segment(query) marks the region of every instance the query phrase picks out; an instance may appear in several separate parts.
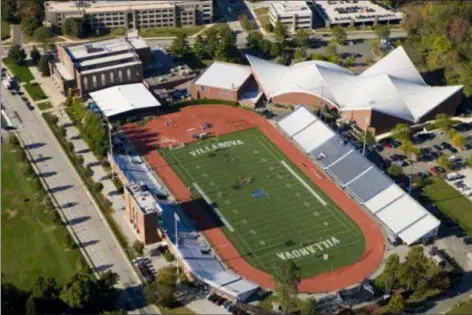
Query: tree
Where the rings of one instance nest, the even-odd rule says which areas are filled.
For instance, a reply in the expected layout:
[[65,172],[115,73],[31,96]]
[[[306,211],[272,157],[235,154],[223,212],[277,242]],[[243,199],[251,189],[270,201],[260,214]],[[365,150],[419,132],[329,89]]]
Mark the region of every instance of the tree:
[[62,31],[63,35],[79,38],[85,37],[89,31],[89,26],[88,26],[86,18],[69,18],[64,21],[62,28]]
[[34,65],[37,65],[40,59],[41,59],[41,55],[39,51],[35,45],[34,45],[30,53],[30,57]]
[[150,284],[144,288],[144,294],[147,302],[153,304],[161,306],[166,306],[168,307],[173,305],[175,301],[175,293],[177,277],[176,271],[176,267],[169,266],[161,269],[158,273],[155,280]]
[[51,75],[50,74],[49,64],[48,57],[46,56],[42,56],[39,61],[38,68],[42,75],[46,77]]
[[18,16],[18,12],[17,1],[15,0],[2,0],[1,3],[1,20],[4,21],[11,23],[17,22]]
[[240,24],[243,29],[247,31],[250,31],[252,27],[251,23],[247,15],[239,15],[238,19],[239,19]]
[[299,29],[301,30],[298,30],[295,36],[295,40],[298,47],[302,48],[306,48],[305,49],[309,47],[310,41],[309,34],[303,29]]
[[20,45],[15,44],[13,45],[12,45],[8,53],[8,57],[12,59],[15,64],[16,65],[21,66],[19,65],[23,65],[27,55],[26,54],[24,50],[25,49],[22,49]]
[[465,146],[468,142],[468,140],[466,136],[464,136],[457,132],[452,138],[451,141],[454,146],[458,147],[463,150]]
[[465,18],[461,17],[453,19],[452,19],[449,25],[448,26],[448,32],[449,38],[450,38],[456,43],[458,43],[466,39],[470,29],[471,29],[471,25],[469,21]]
[[119,278],[118,274],[109,270],[104,272],[92,287],[93,289],[93,294],[90,302],[92,310],[96,313],[102,310],[114,310],[115,306],[116,299],[118,298],[119,290],[115,286],[117,285]]
[[91,296],[91,281],[90,276],[84,273],[77,273],[67,281],[62,288],[60,294],[60,299],[71,308],[84,308],[90,300]]
[[28,36],[33,36],[34,32],[41,24],[40,20],[35,16],[28,16],[24,18],[22,18],[21,23],[21,29],[24,34]]
[[193,51],[196,56],[202,59],[206,57],[207,55],[207,42],[205,38],[200,35],[197,35],[193,47]]
[[367,145],[371,145],[375,143],[375,137],[372,132],[368,131],[363,133],[362,140],[363,141],[365,140]]
[[411,138],[412,132],[410,126],[406,124],[398,123],[391,131],[391,135],[394,139],[399,141],[410,140]]
[[315,315],[317,314],[317,310],[316,309],[317,303],[316,299],[312,298],[309,299],[305,301],[301,300],[298,300],[298,308],[300,315]]
[[313,53],[311,57],[312,60],[320,60],[325,61],[326,59],[326,58],[323,54],[317,53]]
[[440,166],[448,170],[450,169],[452,165],[450,161],[448,160],[448,156],[444,155],[440,155],[436,160],[436,163]]
[[133,245],[132,246],[134,251],[139,255],[142,256],[143,254],[144,248],[144,244],[141,242],[137,240],[133,243]]
[[264,39],[264,43],[268,43],[266,44],[270,46],[270,53],[271,57],[276,57],[280,55],[283,51],[282,45],[280,43],[276,42],[272,43],[267,40]]
[[261,33],[256,31],[252,31],[254,32],[250,32],[247,37],[247,45],[248,49],[252,50],[252,51],[260,53],[261,44],[264,39]]
[[354,65],[355,59],[353,56],[348,56],[345,61],[344,63],[346,67],[352,67]]
[[34,32],[33,36],[36,42],[43,44],[47,43],[52,37],[53,35],[51,29],[47,27],[43,26],[41,26],[34,30]]
[[403,174],[403,170],[402,169],[399,165],[393,163],[388,167],[387,171],[390,176],[396,178],[394,177],[398,177]]
[[398,294],[393,296],[387,305],[387,307],[388,313],[393,314],[403,314],[405,309],[405,302],[403,296],[400,294]]
[[386,294],[391,293],[392,289],[396,288],[398,284],[398,279],[397,281],[398,276],[401,266],[400,259],[398,254],[393,254],[388,257],[385,268],[381,275],[375,279],[375,285],[381,289]]
[[57,287],[57,284],[54,278],[45,278],[39,275],[35,280],[33,287],[31,291],[31,297],[34,298],[36,309],[38,313],[58,313],[60,308],[57,302],[59,291]]
[[467,160],[467,164],[471,169],[472,167],[472,154],[468,156]]
[[26,297],[24,293],[12,284],[4,281],[2,278],[1,289],[1,309],[2,313],[7,314],[25,314],[25,309]]
[[33,296],[30,296],[27,300],[25,305],[26,313],[28,315],[33,315],[37,314],[37,311],[36,304],[35,300]]
[[420,153],[419,149],[409,140],[402,140],[401,142],[400,149],[406,157],[408,159],[412,159],[413,154],[414,155],[418,156]]
[[181,57],[187,53],[188,51],[187,35],[183,33],[179,33],[176,37],[172,42],[170,49],[172,53],[179,57]]
[[342,45],[347,38],[347,34],[345,30],[341,27],[337,26],[332,29],[331,33],[336,43]]
[[281,305],[284,310],[288,312],[293,308],[293,297],[297,292],[297,287],[301,280],[300,273],[300,268],[291,260],[283,260],[278,263],[275,274],[273,276],[273,280],[276,285],[278,293],[281,299]]
[[274,30],[275,38],[277,42],[282,43],[284,42],[287,36],[285,27],[284,26],[280,21],[277,21],[275,25]]
[[379,40],[388,40],[390,36],[390,29],[388,26],[384,25],[378,25],[375,29],[375,31],[377,35]]
[[325,46],[324,52],[326,57],[328,58],[332,56],[337,55],[337,45],[336,43],[331,41],[331,43],[330,41],[326,47]]
[[307,57],[306,50],[302,48],[300,48],[296,50],[294,54],[294,62],[298,62],[305,61]]
[[435,118],[436,118],[435,123],[434,123],[436,127],[440,129],[444,132],[446,133],[451,127],[453,124],[453,122],[451,118],[448,114],[442,113],[438,114],[437,114]]

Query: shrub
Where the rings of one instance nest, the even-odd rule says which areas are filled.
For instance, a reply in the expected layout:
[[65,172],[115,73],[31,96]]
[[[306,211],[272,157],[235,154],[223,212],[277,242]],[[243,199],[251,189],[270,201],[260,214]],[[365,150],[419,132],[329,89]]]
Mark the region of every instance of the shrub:
[[141,242],[137,240],[133,243],[132,247],[134,251],[135,251],[137,255],[142,256],[144,252],[144,244]]
[[96,191],[100,192],[102,191],[104,187],[102,183],[101,182],[97,182],[96,184],[95,182],[95,187],[94,187]]
[[67,149],[72,152],[74,151],[74,144],[72,142],[68,142],[67,145]]
[[388,174],[392,177],[397,177],[404,173],[401,167],[395,164],[392,164],[387,170]]
[[82,166],[84,163],[84,159],[82,155],[78,155],[76,160],[78,164]]
[[88,177],[92,177],[94,173],[94,172],[91,168],[87,167],[85,170],[85,175]]
[[170,262],[174,261],[175,257],[174,256],[171,252],[167,250],[163,255],[166,261],[169,262]]
[[54,224],[58,224],[62,223],[62,222],[61,218],[59,214],[55,209],[51,209],[50,212],[52,220],[52,221]]

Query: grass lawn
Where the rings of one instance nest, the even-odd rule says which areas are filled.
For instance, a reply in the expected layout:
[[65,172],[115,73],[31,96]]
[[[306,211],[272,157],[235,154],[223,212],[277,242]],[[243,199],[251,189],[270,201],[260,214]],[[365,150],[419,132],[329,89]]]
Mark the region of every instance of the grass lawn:
[[19,66],[15,65],[12,59],[8,57],[7,57],[2,60],[9,69],[14,75],[18,77],[21,82],[28,82],[34,79],[34,78],[27,66]]
[[7,22],[1,21],[1,40],[5,40],[9,38],[10,38],[10,26]]
[[463,302],[456,306],[450,311],[446,314],[463,315],[468,315],[472,314],[472,299],[470,299],[464,302]]
[[268,15],[269,13],[269,7],[263,7],[255,9],[254,10],[255,14],[258,16],[264,15]]
[[438,209],[454,220],[472,237],[472,202],[455,189],[448,184],[443,179],[437,178],[433,178],[433,183],[424,188],[423,194],[432,200]]
[[37,101],[47,99],[47,97],[42,89],[38,83],[34,83],[30,84],[31,83],[26,83],[24,86],[28,93],[33,99],[35,101]]
[[41,275],[55,278],[59,285],[63,284],[67,279],[75,273],[82,264],[82,259],[78,249],[67,249],[66,240],[68,232],[62,224],[54,224],[50,210],[42,203],[46,195],[43,190],[38,190],[33,180],[28,180],[24,174],[28,162],[22,162],[20,149],[14,150],[10,145],[2,144],[2,157],[1,166],[2,174],[1,183],[2,187],[1,194],[2,205],[1,210],[1,225],[2,275],[5,279],[22,289],[29,290],[36,276]]
[[362,232],[322,191],[280,152],[276,146],[257,129],[249,129],[213,139],[209,139],[185,145],[183,148],[162,150],[165,159],[196,197],[206,201],[208,211],[241,255],[253,266],[268,273],[274,273],[276,263],[282,260],[293,259],[300,268],[302,277],[309,277],[354,263],[363,254],[365,242]]
[[49,109],[53,107],[51,103],[49,102],[40,102],[42,103],[38,103],[37,105],[40,110],[44,110]]
[[169,37],[176,36],[180,34],[186,34],[184,35],[190,36],[195,34],[204,29],[204,26],[197,26],[193,27],[173,27],[151,28],[144,28],[140,30],[139,35],[142,37]]

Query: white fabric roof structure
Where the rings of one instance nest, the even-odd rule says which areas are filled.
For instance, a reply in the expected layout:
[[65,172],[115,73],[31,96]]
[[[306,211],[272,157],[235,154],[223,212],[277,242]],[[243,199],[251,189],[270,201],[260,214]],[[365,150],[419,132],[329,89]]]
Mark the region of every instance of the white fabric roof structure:
[[195,84],[204,86],[208,86],[223,89],[239,89],[246,81],[250,77],[252,73],[251,67],[242,65],[215,61],[199,76],[195,82]]
[[162,106],[159,102],[145,86],[141,83],[133,83],[135,84],[130,84],[115,86],[88,93],[98,107],[103,115],[109,117],[135,110]]
[[395,235],[401,238],[408,245],[412,244],[425,237],[430,236],[437,232],[440,222],[417,202],[391,180],[373,164],[312,113],[301,105],[289,114],[277,122],[278,126],[315,161],[344,189],[369,211],[382,221],[391,231]]
[[401,45],[358,76],[343,67],[324,61],[309,61],[287,66],[281,65],[256,57],[247,55],[255,76],[268,98],[272,98],[287,93],[305,93],[317,96],[338,108],[342,111],[351,110],[369,109],[416,123],[444,101],[462,89],[461,85],[453,86],[435,87],[427,86],[423,79]]

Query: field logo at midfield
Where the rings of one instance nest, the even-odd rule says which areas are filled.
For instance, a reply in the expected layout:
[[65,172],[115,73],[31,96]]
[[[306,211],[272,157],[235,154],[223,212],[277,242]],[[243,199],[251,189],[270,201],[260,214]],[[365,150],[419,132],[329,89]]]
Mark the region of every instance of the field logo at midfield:
[[321,253],[325,250],[340,244],[340,241],[334,237],[330,238],[320,242],[309,245],[299,249],[295,249],[290,251],[281,252],[276,254],[279,258],[283,260],[300,258],[300,257],[312,255],[317,253]]
[[206,153],[211,152],[218,150],[240,145],[244,145],[244,142],[240,140],[231,140],[229,141],[218,142],[209,146],[205,146],[191,151],[189,153],[194,157],[202,155]]
[[256,190],[251,193],[251,196],[254,198],[260,198],[267,197],[269,196],[267,192],[262,188],[260,188]]

